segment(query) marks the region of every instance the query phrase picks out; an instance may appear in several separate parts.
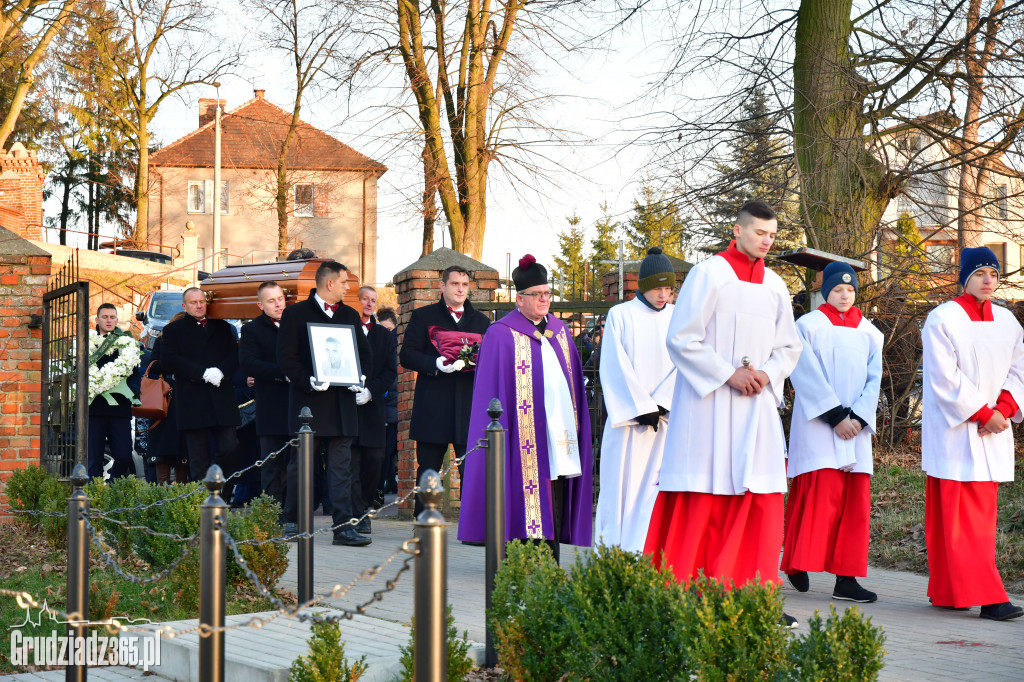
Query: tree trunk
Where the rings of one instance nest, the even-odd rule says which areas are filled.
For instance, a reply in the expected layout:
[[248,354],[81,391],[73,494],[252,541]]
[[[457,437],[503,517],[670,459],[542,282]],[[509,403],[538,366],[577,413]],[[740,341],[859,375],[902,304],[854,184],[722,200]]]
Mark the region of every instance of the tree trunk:
[[296,132],[301,111],[301,104],[302,90],[297,90],[290,126],[278,155],[277,164],[276,184],[277,188],[276,205],[278,220],[278,253],[288,250],[289,233],[288,228],[289,224],[288,217],[288,196],[289,186],[287,170],[287,161],[288,153]]
[[148,208],[149,180],[148,173],[149,139],[150,135],[148,131],[149,115],[140,113],[138,124],[139,130],[138,140],[139,144],[139,158],[136,176],[135,196],[137,205],[137,216],[135,233],[133,237],[136,243],[141,248],[147,248],[148,236]]
[[72,162],[69,157],[68,170],[62,180],[63,184],[63,188],[60,219],[59,240],[59,245],[66,245],[66,241],[67,235],[66,231],[68,218],[70,210],[71,184],[71,170]]
[[428,255],[433,249],[434,229],[437,213],[436,195],[437,191],[436,174],[428,145],[424,144],[422,158],[424,173],[424,188],[422,196],[423,226],[421,257]]
[[803,0],[799,9],[794,56],[794,144],[800,175],[802,209],[806,220],[808,242],[814,247],[854,257],[863,257],[873,249],[875,229],[893,192],[886,168],[865,146],[864,129],[868,122],[863,112],[866,90],[864,82],[856,73],[849,48],[852,25],[851,17],[852,0]]

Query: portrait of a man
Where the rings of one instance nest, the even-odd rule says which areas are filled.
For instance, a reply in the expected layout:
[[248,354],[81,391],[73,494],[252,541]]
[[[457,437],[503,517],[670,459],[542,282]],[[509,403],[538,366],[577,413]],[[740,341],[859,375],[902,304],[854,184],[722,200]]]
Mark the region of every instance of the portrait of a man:
[[310,346],[314,357],[314,364],[317,382],[327,382],[333,385],[352,385],[360,383],[360,369],[355,345],[354,328],[348,325],[321,325],[309,323]]

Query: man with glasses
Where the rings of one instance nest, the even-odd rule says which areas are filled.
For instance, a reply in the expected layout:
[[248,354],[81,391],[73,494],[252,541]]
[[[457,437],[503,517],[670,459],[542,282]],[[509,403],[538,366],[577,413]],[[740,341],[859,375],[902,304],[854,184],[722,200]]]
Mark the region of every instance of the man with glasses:
[[[547,543],[558,561],[560,542],[583,546],[591,545],[593,498],[592,482],[593,460],[590,423],[580,358],[566,325],[549,313],[551,298],[546,269],[530,255],[525,255],[511,275],[516,287],[516,309],[490,326],[481,344],[469,431],[470,443],[482,438],[490,419],[486,409],[493,398],[499,398],[504,411],[499,421],[507,431],[508,448],[505,454],[505,496],[506,540],[521,539]],[[468,542],[482,542],[485,538],[484,457],[470,457],[466,461],[458,539]]]

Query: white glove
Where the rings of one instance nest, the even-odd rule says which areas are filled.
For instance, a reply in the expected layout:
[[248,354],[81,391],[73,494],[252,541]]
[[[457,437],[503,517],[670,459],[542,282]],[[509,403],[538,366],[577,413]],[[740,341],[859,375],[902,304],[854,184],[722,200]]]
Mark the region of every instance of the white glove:
[[442,356],[437,358],[436,363],[437,369],[444,373],[451,373],[457,371],[453,364],[449,365],[445,364],[446,359]]
[[222,371],[215,367],[211,367],[206,370],[203,375],[203,380],[208,383],[218,388],[224,377],[224,375]]
[[357,392],[355,398],[356,404],[360,406],[365,404],[371,401],[372,397],[371,393],[368,389],[364,388]]
[[316,381],[314,377],[310,377],[310,384],[313,390],[318,391],[326,391],[330,387],[330,383],[326,381],[319,383]]

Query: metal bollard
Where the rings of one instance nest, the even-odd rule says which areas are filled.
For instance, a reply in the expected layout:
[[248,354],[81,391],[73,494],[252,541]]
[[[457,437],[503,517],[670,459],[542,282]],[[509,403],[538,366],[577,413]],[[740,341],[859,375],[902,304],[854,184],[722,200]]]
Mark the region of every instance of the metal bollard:
[[[214,464],[208,470],[204,483],[210,494],[201,506],[200,535],[200,626],[223,628],[225,620],[226,546],[223,531],[228,506],[220,495],[225,480],[221,468]],[[211,633],[200,630],[199,639],[199,682],[224,682],[224,630],[219,630]]]
[[415,633],[414,679],[418,682],[444,682],[447,678],[447,523],[438,508],[444,491],[439,474],[433,470],[426,470],[420,479],[419,499],[424,508],[414,523],[414,535],[417,541],[418,551],[415,567],[414,607]]
[[297,544],[297,580],[298,600],[300,604],[310,601],[313,596],[313,540],[310,534],[313,528],[313,466],[314,432],[311,428],[312,414],[308,407],[302,407],[299,417],[301,424],[297,434],[299,440],[297,451],[298,460],[297,495],[297,529],[300,534]]
[[[66,609],[79,624],[68,623],[67,631],[68,637],[76,637],[78,642],[83,642],[87,634],[85,624],[88,620],[89,588],[89,545],[86,519],[90,506],[90,502],[83,489],[89,479],[86,467],[80,463],[73,468],[71,480],[73,487],[72,493],[68,500],[67,533],[67,600]],[[87,678],[87,666],[70,664],[65,669],[65,678],[67,682],[85,682]]]
[[[486,461],[485,500],[487,499],[485,525],[486,532],[485,563],[486,568],[485,601],[487,613],[491,611],[495,577],[505,556],[505,430],[498,421],[503,412],[500,401],[495,397],[489,404],[487,412],[492,421],[486,429],[487,444]],[[486,631],[485,667],[494,668],[498,662],[493,639],[493,634],[488,620]]]

